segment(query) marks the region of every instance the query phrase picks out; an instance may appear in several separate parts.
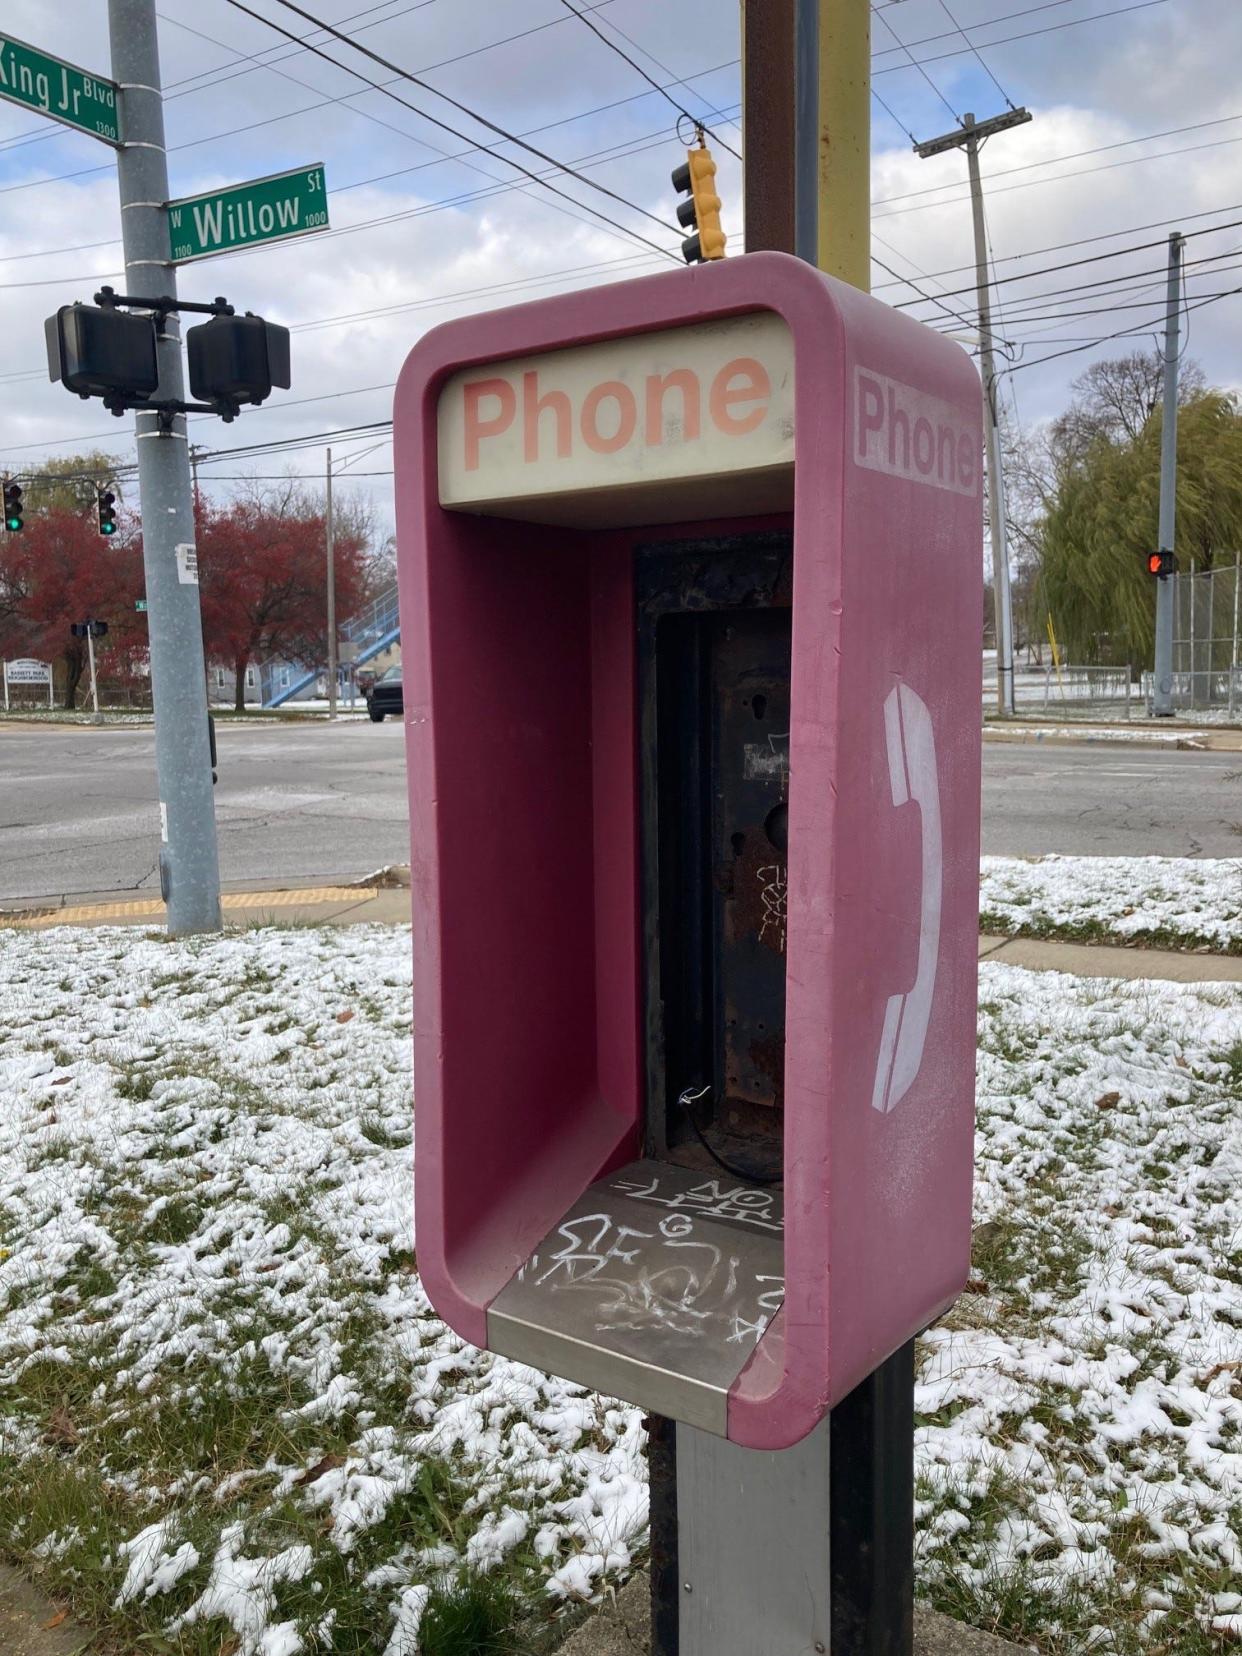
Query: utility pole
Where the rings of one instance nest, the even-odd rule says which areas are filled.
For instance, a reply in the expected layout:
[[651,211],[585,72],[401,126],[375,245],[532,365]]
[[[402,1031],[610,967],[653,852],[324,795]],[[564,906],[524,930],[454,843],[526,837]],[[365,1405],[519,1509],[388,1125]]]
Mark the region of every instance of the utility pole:
[[[1182,235],[1176,231],[1170,235],[1169,242],[1163,373],[1163,411],[1158,537],[1158,549],[1163,553],[1174,554],[1175,544],[1178,388]],[[1172,689],[1174,613],[1176,588],[1172,576],[1162,575],[1156,579],[1156,599],[1153,716],[1170,718],[1174,712]]]
[[1012,613],[999,405],[990,299],[990,281],[979,160],[979,145],[994,134],[1031,121],[1031,113],[1022,107],[977,124],[972,113],[964,114],[961,128],[914,147],[917,154],[925,159],[959,147],[966,149],[971,191],[981,363],[985,404],[985,432],[989,494],[989,525],[992,554],[994,611],[997,655],[997,707],[1002,718],[1015,712]]
[[[164,434],[157,410],[137,411],[135,421],[155,727],[156,760],[164,843],[160,853],[161,890],[167,907],[168,931],[175,936],[222,929],[220,884],[209,743],[205,669],[185,417],[177,414]],[[169,192],[157,35],[155,0],[108,0],[112,73],[121,90],[123,121],[118,170],[127,289],[137,296],[176,297],[176,267],[171,263],[166,211]],[[157,347],[161,397],[184,400],[179,320],[170,312],[164,316]]]
[[329,719],[335,719],[337,715],[337,637],[335,591],[335,563],[332,458],[331,448],[326,450],[326,508],[325,512],[326,548]]

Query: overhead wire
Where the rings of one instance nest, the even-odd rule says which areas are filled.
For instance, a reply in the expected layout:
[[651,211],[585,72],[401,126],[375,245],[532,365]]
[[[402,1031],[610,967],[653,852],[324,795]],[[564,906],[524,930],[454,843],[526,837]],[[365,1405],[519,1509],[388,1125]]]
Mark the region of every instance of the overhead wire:
[[966,44],[995,87],[1010,110],[1017,109],[1005,89],[982,56],[977,46],[973,43],[948,6],[947,0],[939,0],[939,4],[947,19]]
[[680,116],[708,135],[723,148],[740,161],[743,157],[720,134],[714,131],[700,118],[692,115],[640,64],[616,42],[610,39],[588,15],[569,0],[559,0],[563,7],[589,30],[593,35],[637,72],[649,86],[661,95]]
[[[618,204],[638,213],[667,230],[672,229],[664,220],[556,158],[454,96],[436,88],[420,77],[320,18],[292,0],[276,0],[279,4],[316,28],[326,29],[336,41],[449,105],[492,133],[599,192]],[[428,111],[409,104],[356,69],[315,49],[330,62],[361,79],[463,141],[470,141],[468,136]],[[479,141],[478,148],[496,156],[547,188],[547,181],[539,178],[511,157],[501,154]],[[254,11],[241,0],[227,0],[228,4],[263,22],[269,27],[285,32],[280,25]]]
[[909,64],[916,69],[933,93],[949,112],[955,123],[960,123],[960,117],[943,92],[931,78],[923,64],[914,58],[913,54],[904,44],[893,27],[881,13],[888,8],[878,8],[872,0],[871,10],[873,15],[878,17],[885,28],[909,60]]

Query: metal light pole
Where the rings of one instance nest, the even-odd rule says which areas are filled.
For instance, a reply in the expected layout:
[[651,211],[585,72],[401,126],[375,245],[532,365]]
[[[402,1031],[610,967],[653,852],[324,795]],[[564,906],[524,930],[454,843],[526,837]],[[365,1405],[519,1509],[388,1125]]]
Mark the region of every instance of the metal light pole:
[[95,655],[93,640],[93,623],[88,620],[87,629],[88,656],[93,714],[93,722],[102,723],[98,696]]
[[915,152],[924,159],[958,147],[966,150],[970,181],[979,321],[981,367],[985,401],[985,432],[989,494],[989,527],[992,556],[997,665],[997,708],[1002,717],[1015,712],[1012,611],[1007,543],[1007,525],[997,379],[995,364],[985,223],[978,153],[980,142],[999,132],[1031,121],[1032,117],[1024,107],[976,124],[972,113],[965,113],[960,129],[915,146]]
[[[156,761],[164,841],[160,856],[161,884],[170,935],[219,930],[222,922],[207,713],[206,681],[196,560],[188,555],[194,543],[194,518],[184,416],[175,416],[170,433],[161,433],[158,413],[139,410],[135,420],[155,728]],[[164,205],[169,198],[157,35],[155,0],[108,0],[112,72],[121,89],[123,121],[118,174],[128,292],[136,295],[176,297],[176,282]],[[166,314],[157,346],[161,397],[185,398],[178,318]]]
[[335,719],[337,715],[337,638],[335,584],[335,563],[332,450],[326,450],[326,508],[325,512],[326,548],[329,719]]
[[[1169,243],[1163,375],[1163,413],[1158,537],[1158,550],[1173,553],[1175,540],[1178,385],[1180,313],[1180,266],[1183,238],[1180,232],[1171,233]],[[1153,711],[1155,717],[1173,716],[1172,677],[1175,588],[1173,577],[1162,575],[1156,579],[1156,600]]]

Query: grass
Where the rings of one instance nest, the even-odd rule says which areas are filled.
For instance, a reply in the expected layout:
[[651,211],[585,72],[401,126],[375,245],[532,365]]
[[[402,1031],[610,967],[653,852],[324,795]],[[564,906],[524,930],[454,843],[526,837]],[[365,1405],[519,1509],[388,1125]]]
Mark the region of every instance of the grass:
[[1038,914],[1017,920],[1011,913],[982,908],[979,917],[979,932],[991,935],[1114,946],[1137,950],[1147,949],[1186,952],[1204,952],[1234,956],[1242,954],[1242,934],[1225,940],[1192,930],[1163,926],[1146,929],[1139,935],[1121,932],[1104,920],[1091,918],[1076,920],[1056,920]]

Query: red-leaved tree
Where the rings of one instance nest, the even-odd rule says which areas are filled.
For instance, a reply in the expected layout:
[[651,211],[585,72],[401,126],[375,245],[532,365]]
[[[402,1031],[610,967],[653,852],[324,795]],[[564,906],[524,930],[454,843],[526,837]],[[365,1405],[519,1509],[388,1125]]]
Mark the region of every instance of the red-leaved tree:
[[[201,503],[196,519],[205,649],[208,660],[229,665],[235,674],[237,709],[244,708],[245,673],[249,664],[272,656],[313,666],[327,661],[326,529],[322,507],[293,480],[274,488],[242,496],[223,506]],[[336,612],[343,619],[358,607],[366,589],[367,571],[365,527],[353,513],[341,513],[334,533]]]
[[93,511],[58,507],[28,514],[23,531],[0,536],[0,656],[29,655],[48,660],[62,659],[66,669],[64,706],[73,709],[87,663],[87,642],[71,637],[71,624],[89,619],[108,621],[109,635],[96,646],[100,676],[130,675],[146,657],[146,622],[134,607],[143,590],[141,543],[132,523],[123,519],[116,537],[100,536]]

